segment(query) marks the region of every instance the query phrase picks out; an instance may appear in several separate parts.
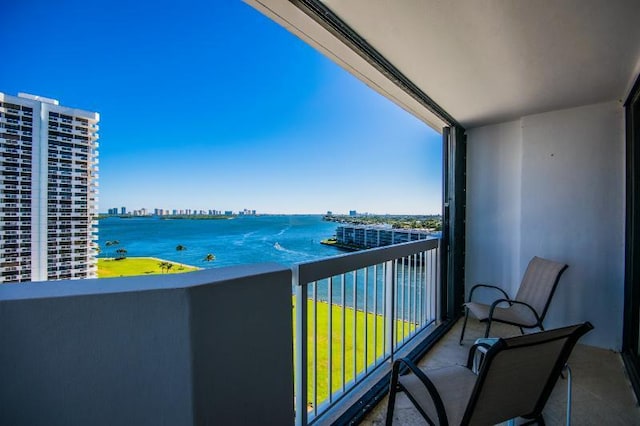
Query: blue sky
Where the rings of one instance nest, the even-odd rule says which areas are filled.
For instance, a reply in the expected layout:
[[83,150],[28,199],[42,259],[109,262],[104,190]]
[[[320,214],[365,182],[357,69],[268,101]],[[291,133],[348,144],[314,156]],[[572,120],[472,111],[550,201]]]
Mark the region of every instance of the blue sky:
[[0,34],[5,60],[0,68],[0,91],[13,95],[25,92],[58,99],[62,105],[100,112],[100,212],[112,207],[239,210],[246,208],[265,213],[345,213],[352,208],[361,212],[400,214],[440,213],[441,207],[441,136],[419,120],[381,96],[284,29],[239,0],[213,1],[23,1],[2,2]]

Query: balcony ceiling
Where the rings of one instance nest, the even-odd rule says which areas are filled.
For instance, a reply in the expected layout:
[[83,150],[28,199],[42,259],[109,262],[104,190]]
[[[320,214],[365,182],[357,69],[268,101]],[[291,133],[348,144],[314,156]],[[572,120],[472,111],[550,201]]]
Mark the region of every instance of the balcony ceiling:
[[[401,1],[377,0],[324,0],[324,4],[423,91],[465,127],[469,128],[517,118],[525,115],[593,103],[624,99],[640,69],[640,0],[547,0],[525,1],[499,0],[405,0]],[[371,70],[359,59],[346,52],[344,44],[303,14],[291,3],[285,0],[246,0],[313,45],[371,86],[437,127],[439,120],[427,117],[421,109],[381,80],[382,75]]]

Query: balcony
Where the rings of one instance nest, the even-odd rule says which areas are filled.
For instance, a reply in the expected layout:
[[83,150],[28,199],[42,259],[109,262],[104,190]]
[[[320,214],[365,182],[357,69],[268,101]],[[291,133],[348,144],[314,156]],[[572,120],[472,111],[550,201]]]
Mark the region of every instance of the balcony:
[[[443,134],[443,151],[447,161],[443,196],[448,227],[435,289],[442,302],[433,306],[429,287],[406,285],[401,270],[409,278],[420,262],[385,255],[360,263],[365,252],[300,267],[293,274],[284,268],[258,266],[167,276],[77,283],[63,281],[53,295],[52,285],[0,286],[0,300],[7,323],[0,331],[7,350],[0,352],[0,368],[11,389],[2,389],[3,423],[32,423],[71,404],[73,412],[63,413],[61,423],[95,424],[97,412],[102,423],[155,424],[257,423],[292,424],[296,408],[298,423],[328,424],[365,391],[374,397],[356,407],[347,422],[362,415],[385,390],[375,381],[395,357],[428,349],[430,336],[455,322],[465,291],[476,282],[494,282],[514,294],[526,263],[535,254],[569,263],[544,324],[549,328],[589,319],[596,327],[582,342],[571,361],[575,374],[574,424],[640,424],[632,392],[622,377],[620,351],[624,352],[629,377],[637,376],[632,357],[638,358],[638,283],[624,278],[640,264],[637,225],[638,122],[625,122],[625,115],[638,110],[623,107],[621,100],[637,98],[640,29],[633,20],[640,14],[638,2],[522,2],[489,9],[484,2],[455,2],[444,8],[434,2],[347,2],[246,0],[301,38],[310,42],[370,86]],[[467,348],[456,344],[457,327],[422,361],[426,366],[458,361]],[[296,397],[292,394],[291,274],[295,277],[296,301]],[[563,424],[562,381],[545,412],[551,424]],[[362,423],[377,424],[385,410],[384,402]],[[397,414],[408,424],[415,420],[405,402]],[[379,283],[371,294],[358,294],[358,283]],[[337,336],[322,342],[323,327]],[[372,336],[372,345],[359,343],[358,336]],[[59,352],[46,346],[51,340],[61,345]],[[242,326],[232,337],[229,324]],[[406,302],[418,293],[421,303]],[[625,218],[635,225],[626,233]]]
[[[115,424],[153,424],[161,418],[179,424],[201,423],[192,418],[211,418],[233,424],[256,423],[264,413],[245,412],[246,404],[269,404],[269,415],[279,419],[278,424],[293,424],[295,412],[297,424],[327,424],[338,420],[343,412],[380,380],[383,384],[393,359],[415,353],[440,323],[438,291],[440,255],[437,240],[422,240],[300,264],[291,270],[274,265],[255,265],[200,271],[190,274],[83,281],[62,281],[54,287],[47,283],[0,287],[0,302],[9,321],[0,334],[7,347],[21,349],[2,352],[0,366],[13,365],[2,372],[16,386],[0,395],[7,408],[2,416],[11,423],[29,423],[54,411],[75,423],[95,423],[97,412],[103,422]],[[640,415],[626,381],[618,354],[580,344],[571,360],[574,379],[574,424],[605,423],[612,415],[623,424],[636,424]],[[457,345],[460,327],[458,323],[420,363],[424,366],[441,366],[464,361],[473,336],[480,336],[483,329],[477,322],[470,322],[465,346]],[[548,424],[561,424],[564,418],[564,381],[560,381],[544,413]],[[419,414],[401,397],[395,412],[402,424],[420,423]],[[378,424],[387,412],[385,398],[363,420],[362,424]],[[251,388],[228,386],[235,374],[247,376],[241,383],[260,377]],[[68,412],[56,403],[57,388],[64,388]],[[497,325],[493,331],[502,336],[511,336],[516,329]],[[38,411],[23,403],[27,395],[40,401]],[[58,255],[68,267],[84,263]],[[195,390],[190,394],[174,391],[181,385]],[[57,317],[56,323],[41,327],[51,315]],[[296,290],[291,311],[291,282]],[[46,337],[56,336],[54,348]],[[260,362],[255,362],[255,353],[260,353]]]

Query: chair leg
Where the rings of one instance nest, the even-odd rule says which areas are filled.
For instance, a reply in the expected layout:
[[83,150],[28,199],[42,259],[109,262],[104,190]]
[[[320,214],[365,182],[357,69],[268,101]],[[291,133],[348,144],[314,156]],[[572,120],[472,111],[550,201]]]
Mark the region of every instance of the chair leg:
[[459,344],[462,345],[462,343],[464,336],[467,323],[469,314],[469,309],[465,307],[465,315],[461,333]]
[[487,323],[486,329],[485,331],[484,338],[488,338],[491,326],[492,321],[491,318],[488,318]]
[[393,421],[393,414],[395,403],[395,399],[397,391],[398,370],[395,367],[392,371],[392,375],[389,392],[386,420],[385,425],[387,426],[391,426]]
[[567,370],[567,398],[566,421],[566,426],[571,426],[571,410],[572,388],[572,381],[571,370],[568,364],[565,364],[563,371]]

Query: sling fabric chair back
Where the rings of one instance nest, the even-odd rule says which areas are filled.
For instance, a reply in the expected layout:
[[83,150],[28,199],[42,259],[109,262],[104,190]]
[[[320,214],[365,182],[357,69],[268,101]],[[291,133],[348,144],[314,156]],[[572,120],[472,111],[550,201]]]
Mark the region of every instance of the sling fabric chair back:
[[462,424],[485,425],[495,424],[517,417],[524,417],[530,419],[539,419],[546,403],[577,340],[584,334],[593,328],[589,322],[583,324],[507,339],[501,339],[488,351],[464,415]]
[[567,268],[566,264],[561,263],[535,256],[530,262],[523,278],[515,299],[526,303],[535,309],[541,320],[544,319],[551,300],[563,271]]

